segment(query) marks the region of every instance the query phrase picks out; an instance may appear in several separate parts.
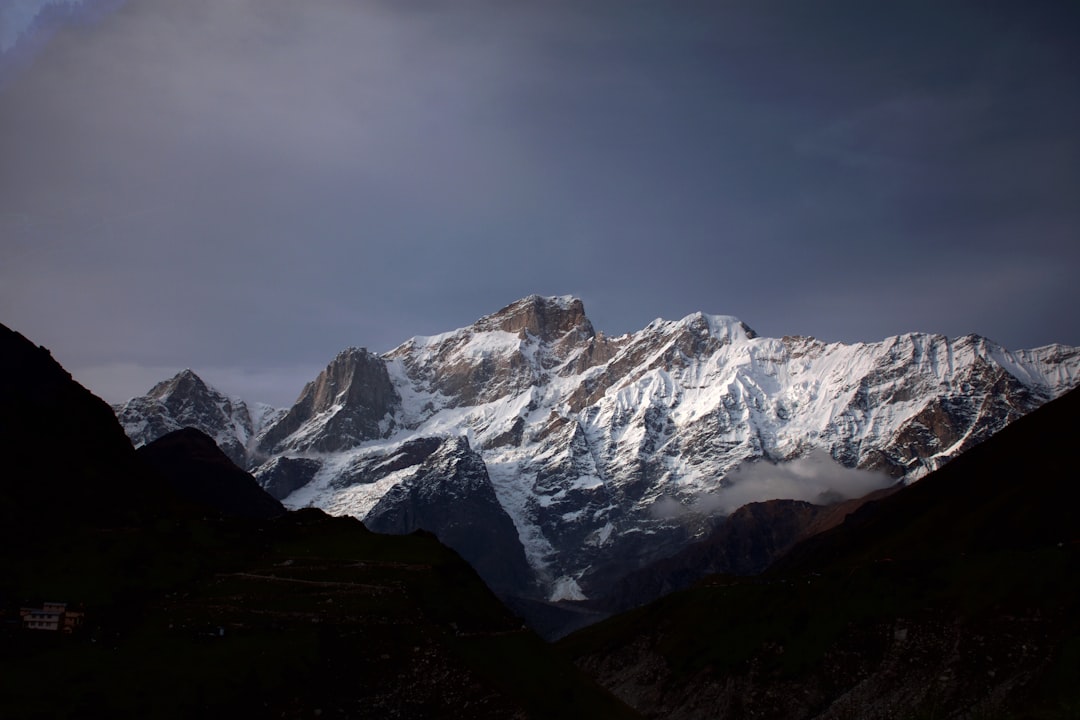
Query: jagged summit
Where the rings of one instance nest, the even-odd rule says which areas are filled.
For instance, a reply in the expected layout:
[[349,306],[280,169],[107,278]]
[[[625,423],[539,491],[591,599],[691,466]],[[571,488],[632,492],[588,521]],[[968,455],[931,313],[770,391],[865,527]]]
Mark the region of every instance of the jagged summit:
[[407,425],[421,422],[436,406],[453,407],[475,405],[515,396],[534,387],[543,387],[550,382],[552,373],[569,364],[584,368],[607,354],[595,346],[607,343],[596,334],[580,300],[571,296],[547,297],[532,295],[517,301],[463,328],[433,336],[415,337],[383,356],[396,383],[407,388],[406,392],[435,393],[440,397],[429,406],[423,403],[407,420]]
[[586,315],[582,301],[574,296],[551,296],[531,295],[509,304],[496,312],[482,317],[472,324],[452,331],[429,336],[415,336],[388,353],[385,357],[395,357],[419,347],[447,346],[448,341],[458,343],[475,335],[501,332],[515,335],[518,340],[526,341],[531,337],[544,343],[550,343],[566,338],[568,332],[575,331],[573,340],[585,341],[597,335]]
[[123,404],[114,406],[114,410],[135,446],[140,447],[164,435],[187,427],[196,428],[210,435],[232,462],[241,467],[248,467],[248,447],[258,430],[245,403],[237,398],[231,398],[212,388],[190,369],[184,369],[169,379],[157,384],[144,396],[134,398]]
[[707,349],[712,349],[735,342],[743,342],[759,338],[758,334],[744,322],[733,316],[708,314],[698,311],[676,321],[669,321],[657,317],[642,333],[653,333],[665,336],[682,336],[692,340],[695,348],[694,353]]
[[210,390],[206,383],[191,369],[184,369],[169,379],[156,384],[148,391],[147,396],[163,401],[173,394],[178,393],[186,395],[199,395],[204,396],[209,394]]
[[386,411],[396,401],[396,394],[385,376],[385,370],[379,357],[363,348],[351,347],[340,352],[314,382],[308,384],[301,393],[297,403],[304,403],[310,395],[313,412],[318,413],[329,411],[336,405],[369,407]]
[[586,316],[583,303],[580,299],[570,296],[544,297],[537,295],[530,295],[503,308],[497,312],[482,318],[472,326],[476,331],[495,330],[520,334],[524,331],[545,342],[550,342],[560,338],[570,331],[577,330],[581,340],[594,337],[595,332],[591,323]]
[[745,340],[757,338],[758,334],[749,326],[734,316],[710,314],[700,312],[696,312],[682,319],[679,324],[689,327],[698,328],[705,331],[718,340]]
[[334,359],[330,362],[354,362],[362,359],[368,356],[374,355],[366,347],[356,346],[349,346],[338,352]]
[[392,413],[401,404],[401,398],[390,379],[383,359],[363,348],[352,347],[340,352],[319,375],[316,379],[305,386],[293,407],[279,420],[268,428],[259,439],[257,455],[265,458],[277,452],[310,450],[330,452],[349,447],[363,441],[385,437],[393,427]]

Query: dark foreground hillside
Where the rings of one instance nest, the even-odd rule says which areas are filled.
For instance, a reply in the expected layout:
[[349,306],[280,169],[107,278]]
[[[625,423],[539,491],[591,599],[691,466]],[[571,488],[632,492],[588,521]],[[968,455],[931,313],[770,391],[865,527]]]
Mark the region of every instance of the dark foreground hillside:
[[762,576],[753,579],[713,576],[693,588],[572,635],[559,648],[645,716],[660,718],[1080,718],[1080,480],[1074,450],[1080,433],[1080,394],[1074,392],[1032,413],[915,485],[861,508],[839,526],[801,543]]
[[[136,454],[106,405],[71,380],[47,352],[0,325],[0,681],[0,718],[112,717],[368,717],[377,718],[636,717],[530,632],[496,600],[468,565],[429,534],[389,537],[368,532],[359,522],[313,510],[282,514],[259,497],[247,513],[245,480],[217,466],[219,457],[198,438],[180,436],[156,451]],[[23,629],[18,609],[61,601],[84,612],[84,625],[71,634]],[[221,470],[221,482],[240,484],[221,494],[205,480]],[[187,466],[195,476],[159,471]],[[181,457],[187,445],[195,447],[195,459]]]

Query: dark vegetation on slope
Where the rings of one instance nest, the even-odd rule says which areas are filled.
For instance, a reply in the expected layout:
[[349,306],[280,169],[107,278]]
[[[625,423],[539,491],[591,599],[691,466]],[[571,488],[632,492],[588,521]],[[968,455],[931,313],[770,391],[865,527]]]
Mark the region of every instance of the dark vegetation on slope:
[[[162,448],[136,454],[106,404],[75,383],[44,350],[0,325],[0,612],[0,717],[312,717],[317,709],[322,717],[635,717],[519,623],[495,598],[463,560],[428,533],[391,537],[368,532],[359,522],[313,510],[267,516],[263,499],[237,513],[234,492],[203,494],[205,480],[221,470],[217,456],[197,438],[182,435]],[[46,601],[64,601],[86,611],[86,625],[72,636],[21,629],[17,608]],[[162,477],[150,458],[170,469],[189,468],[193,477]],[[184,447],[193,445],[195,457],[185,456]]]
[[740,507],[703,539],[691,544],[674,555],[651,564],[620,579],[609,594],[597,604],[609,612],[620,612],[639,606],[675,591],[688,588],[709,575],[722,574],[746,576],[759,574],[801,541],[837,525],[864,503],[885,497],[895,491],[894,486],[863,497],[828,505],[817,505],[802,501],[785,499],[756,502]]
[[151,481],[150,474],[132,451],[130,443],[115,418],[110,407],[77,384],[52,358],[46,349],[34,346],[22,336],[0,324],[0,438],[4,479],[0,486],[0,533],[16,538],[46,534],[54,526],[62,527],[69,523],[144,523],[151,520],[156,506],[169,502],[170,494],[161,483]]
[[1080,426],[1080,393],[1074,392],[1021,419],[935,473],[886,499],[866,504],[837,527],[804,541],[759,578],[711,577],[697,586],[580,632],[562,641],[560,648],[621,697],[649,717],[896,718],[1062,718],[1080,715],[1080,531],[1076,513],[1080,493],[1073,449]]
[[178,497],[195,505],[214,508],[225,515],[255,519],[268,519],[280,516],[286,512],[284,507],[261,488],[253,477],[235,465],[207,434],[195,428],[185,428],[167,434],[137,450],[137,454],[166,481]]
[[546,639],[553,641],[614,615],[643,605],[679,590],[689,588],[711,574],[747,576],[758,574],[802,540],[836,525],[863,503],[891,494],[896,488],[888,488],[863,497],[826,506],[793,500],[774,500],[752,503],[739,508],[703,539],[693,543],[671,556],[653,562],[614,581],[609,591],[602,596],[581,601],[550,602],[516,597],[503,597],[503,601],[528,622],[529,626]]
[[782,499],[751,503],[736,510],[703,539],[693,543],[671,556],[658,560],[617,579],[603,596],[581,601],[548,602],[518,597],[502,597],[503,601],[528,622],[529,626],[546,639],[553,641],[619,613],[644,605],[676,591],[691,587],[709,575],[718,574],[745,576],[757,575],[801,541],[835,526],[865,503],[886,497],[896,491],[896,486],[876,491],[866,496],[827,505],[816,505],[802,501]]

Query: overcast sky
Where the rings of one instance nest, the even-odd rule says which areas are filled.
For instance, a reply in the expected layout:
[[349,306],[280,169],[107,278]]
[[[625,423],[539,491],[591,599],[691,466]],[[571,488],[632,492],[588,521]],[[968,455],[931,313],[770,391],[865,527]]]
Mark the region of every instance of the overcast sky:
[[916,1],[334,0],[2,0],[0,27],[0,321],[48,348],[79,380],[110,401],[122,400],[187,366],[228,392],[285,406],[338,350],[353,344],[384,352],[412,336],[453,330],[528,294],[576,294],[598,330],[616,335],[697,311],[735,315],[764,335],[805,334],[831,341],[872,341],[906,331],[983,334],[1012,348],[1080,340],[1080,2]]

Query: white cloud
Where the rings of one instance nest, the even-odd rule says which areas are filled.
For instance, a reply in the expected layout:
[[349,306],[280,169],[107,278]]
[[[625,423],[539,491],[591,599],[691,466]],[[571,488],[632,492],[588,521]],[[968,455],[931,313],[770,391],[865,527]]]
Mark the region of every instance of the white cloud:
[[[845,467],[834,460],[823,450],[814,450],[804,456],[786,463],[776,464],[765,461],[743,464],[726,477],[722,489],[717,495],[718,505],[730,512],[745,504],[773,499],[791,499],[823,504],[858,497],[891,484],[892,480],[883,473]],[[700,502],[709,502],[704,497]]]
[[807,455],[785,463],[774,463],[763,460],[741,464],[724,478],[719,489],[713,492],[704,492],[686,502],[680,502],[669,497],[661,497],[653,506],[654,515],[666,519],[692,515],[707,516],[714,514],[729,514],[745,504],[777,499],[799,500],[819,504],[829,504],[843,500],[859,497],[892,484],[893,480],[883,473],[846,467],[838,463],[822,450],[813,450]]

